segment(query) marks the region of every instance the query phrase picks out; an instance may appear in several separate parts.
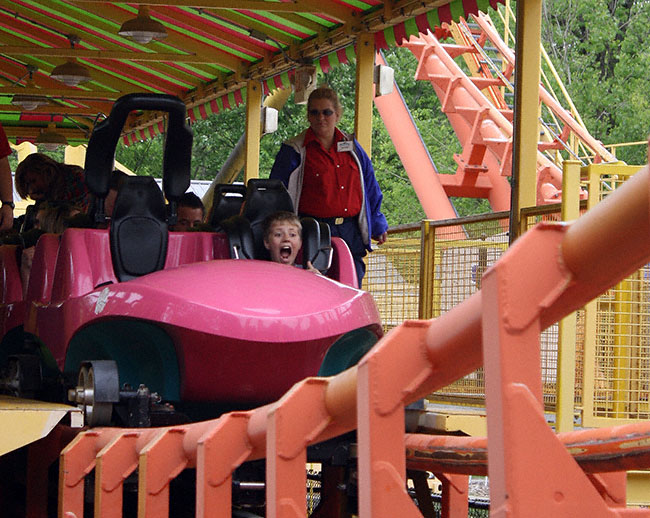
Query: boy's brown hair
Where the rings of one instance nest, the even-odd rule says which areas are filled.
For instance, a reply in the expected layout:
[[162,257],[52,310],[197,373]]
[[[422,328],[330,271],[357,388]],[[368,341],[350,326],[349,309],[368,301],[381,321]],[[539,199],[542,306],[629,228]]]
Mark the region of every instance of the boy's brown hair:
[[300,231],[302,231],[302,225],[299,218],[295,213],[287,211],[278,211],[267,216],[264,220],[262,224],[263,233],[262,233],[264,241],[268,241],[270,234],[272,225],[277,222],[286,222],[297,226]]

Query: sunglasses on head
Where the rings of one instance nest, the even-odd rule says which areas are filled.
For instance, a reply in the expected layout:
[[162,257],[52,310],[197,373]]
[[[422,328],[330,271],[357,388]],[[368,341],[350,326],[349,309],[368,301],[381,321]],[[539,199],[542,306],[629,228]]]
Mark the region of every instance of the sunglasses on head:
[[327,117],[332,116],[335,112],[331,109],[325,109],[321,110],[315,109],[311,109],[307,112],[312,116],[317,116],[321,114]]

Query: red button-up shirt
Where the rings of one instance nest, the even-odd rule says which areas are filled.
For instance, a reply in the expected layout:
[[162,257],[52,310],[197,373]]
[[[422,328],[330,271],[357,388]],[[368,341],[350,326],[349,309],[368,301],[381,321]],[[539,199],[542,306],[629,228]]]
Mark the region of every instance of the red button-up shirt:
[[348,141],[340,130],[335,130],[334,142],[329,150],[324,149],[311,129],[307,129],[305,140],[306,154],[304,168],[304,175],[299,207],[299,213],[321,218],[356,216],[360,212],[363,198],[360,174],[356,161],[349,151],[339,151],[341,142],[350,143],[342,145],[353,145],[353,141]]
[[0,159],[10,155],[12,151],[9,145],[6,135],[2,126],[0,124]]

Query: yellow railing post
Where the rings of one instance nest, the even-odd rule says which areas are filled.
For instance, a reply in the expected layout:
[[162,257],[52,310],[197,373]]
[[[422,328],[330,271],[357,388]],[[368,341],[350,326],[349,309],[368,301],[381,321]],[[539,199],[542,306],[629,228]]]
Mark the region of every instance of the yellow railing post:
[[[584,356],[583,379],[583,426],[594,426],[596,390],[596,383],[595,379],[597,358],[596,353],[597,317],[598,303],[596,299],[585,305],[584,318]],[[600,198],[600,174],[597,167],[590,165],[581,169],[581,175],[588,188],[587,211],[593,208],[598,202]]]
[[[573,430],[573,424],[575,393],[576,341],[576,312],[559,321],[558,334],[558,356],[556,398],[556,431],[561,432]],[[580,161],[565,161],[563,165],[563,175],[561,215],[563,221],[575,220],[579,217],[580,203]]]
[[614,288],[614,338],[612,383],[613,381],[613,418],[626,418],[628,413],[628,399],[631,372],[630,355],[631,347],[630,338],[630,301],[632,285],[631,279],[625,279]]
[[512,197],[510,239],[512,243],[520,233],[521,208],[536,205],[536,165],[539,139],[538,118],[540,70],[541,18],[542,0],[529,0],[525,2],[517,2],[516,55],[523,59],[516,59],[515,72],[517,79],[515,86],[515,105],[514,114]]
[[429,319],[434,317],[433,306],[435,271],[435,229],[428,220],[423,220],[421,224],[421,242],[420,279],[419,307],[418,314],[420,319]]
[[369,156],[371,156],[372,132],[372,118],[374,91],[374,85],[373,81],[375,52],[374,35],[370,33],[362,33],[357,38],[357,47],[356,51],[357,61],[356,67],[355,130],[355,134],[358,141]]
[[250,80],[247,84],[246,115],[246,127],[245,150],[246,159],[245,166],[245,182],[252,178],[259,178],[259,160],[261,129],[261,112],[262,90],[260,81]]

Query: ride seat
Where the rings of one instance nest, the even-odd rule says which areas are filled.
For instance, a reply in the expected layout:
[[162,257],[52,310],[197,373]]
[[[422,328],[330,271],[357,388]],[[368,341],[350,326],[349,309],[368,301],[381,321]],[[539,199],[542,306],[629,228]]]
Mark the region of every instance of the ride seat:
[[307,262],[310,261],[313,266],[323,274],[326,274],[332,263],[333,250],[331,242],[331,233],[328,223],[319,222],[315,219],[310,217],[301,217],[302,233],[302,261],[303,267],[307,268]]
[[128,177],[120,187],[115,203],[110,230],[110,248],[114,270],[119,281],[126,281],[164,268],[167,250],[168,238],[165,201],[161,191],[152,177]]
[[18,259],[19,247],[16,245],[0,245],[0,305],[23,300],[23,289],[20,271],[20,263]]
[[228,236],[231,258],[251,258],[268,260],[270,257],[263,243],[263,221],[269,215],[279,211],[294,212],[292,200],[286,188],[280,180],[262,179],[251,179],[248,183],[244,202],[239,216],[234,216],[226,220],[222,224]]
[[246,191],[246,186],[242,185],[222,184],[217,184],[214,190],[212,207],[207,220],[210,225],[217,231],[223,231],[222,222],[231,217],[239,214],[245,199]]
[[55,270],[57,255],[59,250],[60,236],[56,234],[42,234],[36,243],[28,283],[26,287],[26,300],[44,304],[49,303],[51,299],[52,291],[55,275]]

